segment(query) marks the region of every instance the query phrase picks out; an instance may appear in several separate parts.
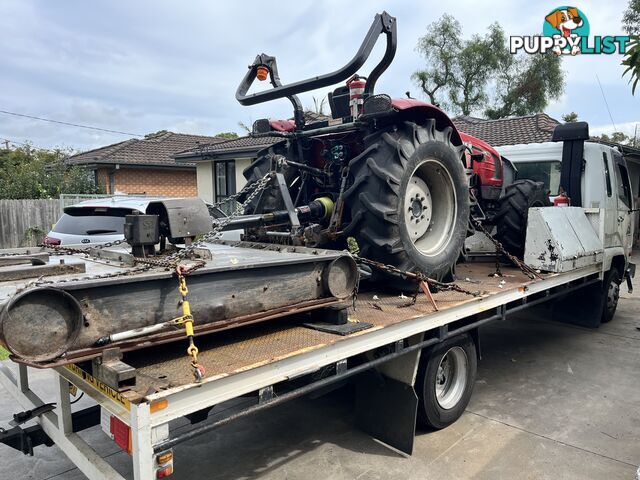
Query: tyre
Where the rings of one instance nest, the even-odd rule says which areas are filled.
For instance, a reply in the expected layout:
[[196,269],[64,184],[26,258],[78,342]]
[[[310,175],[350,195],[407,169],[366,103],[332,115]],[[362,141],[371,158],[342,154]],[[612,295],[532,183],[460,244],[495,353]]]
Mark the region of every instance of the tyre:
[[613,268],[605,275],[602,286],[603,302],[602,323],[610,322],[614,316],[617,308],[619,297],[621,280],[620,275],[617,269]]
[[345,208],[350,214],[350,222],[345,229],[345,234],[356,238],[362,256],[409,271],[419,271],[432,278],[443,280],[452,280],[454,268],[462,250],[467,231],[470,206],[468,184],[461,157],[461,149],[453,145],[450,140],[452,129],[437,130],[433,120],[428,120],[423,126],[406,121],[390,130],[375,133],[365,138],[365,151],[351,161],[350,167],[353,183],[345,192]]
[[529,208],[551,206],[548,196],[543,183],[530,180],[518,180],[505,187],[505,192],[499,201],[499,207],[494,219],[497,229],[496,238],[508,252],[521,259],[524,255],[528,214]]
[[415,388],[419,399],[417,420],[420,426],[432,429],[442,429],[452,424],[462,415],[470,400],[477,372],[477,358],[475,344],[469,335],[462,335],[442,342],[423,354],[417,376]]

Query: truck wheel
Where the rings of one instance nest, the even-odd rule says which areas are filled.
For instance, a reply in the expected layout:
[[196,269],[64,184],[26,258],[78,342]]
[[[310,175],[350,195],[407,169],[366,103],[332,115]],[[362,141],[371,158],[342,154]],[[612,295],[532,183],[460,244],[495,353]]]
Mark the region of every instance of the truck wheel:
[[619,298],[621,279],[618,270],[613,267],[605,276],[603,283],[603,303],[602,322],[605,323],[610,322],[614,317],[617,307]]
[[504,195],[500,198],[498,211],[494,218],[497,228],[496,237],[508,252],[522,259],[524,255],[528,214],[529,208],[534,207],[542,207],[551,205],[543,183],[530,180],[518,180],[505,187]]
[[419,398],[418,413],[418,422],[421,426],[434,429],[442,429],[452,424],[462,415],[468,404],[472,393],[477,371],[477,360],[475,344],[469,335],[465,334],[445,341],[431,349],[421,360],[416,381],[415,388]]
[[452,278],[455,264],[462,250],[467,231],[470,208],[468,186],[459,148],[452,144],[450,139],[452,128],[437,131],[434,120],[428,120],[423,126],[407,121],[391,129],[375,133],[365,138],[365,151],[351,161],[350,172],[354,181],[345,192],[345,205],[350,214],[351,221],[344,232],[356,238],[363,257],[370,258],[409,271],[419,271],[432,278],[447,280]]

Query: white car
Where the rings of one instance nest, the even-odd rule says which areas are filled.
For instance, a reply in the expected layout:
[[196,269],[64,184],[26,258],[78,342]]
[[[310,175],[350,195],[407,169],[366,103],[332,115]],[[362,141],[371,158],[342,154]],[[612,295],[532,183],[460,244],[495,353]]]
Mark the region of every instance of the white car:
[[[101,244],[124,239],[124,226],[125,216],[134,213],[145,213],[150,203],[165,199],[165,197],[138,197],[116,196],[84,201],[65,208],[63,214],[43,240],[44,245],[84,245]],[[239,240],[241,231],[235,230],[223,233],[222,238],[229,240]],[[223,212],[213,206],[209,208],[214,217],[219,218],[226,216]]]

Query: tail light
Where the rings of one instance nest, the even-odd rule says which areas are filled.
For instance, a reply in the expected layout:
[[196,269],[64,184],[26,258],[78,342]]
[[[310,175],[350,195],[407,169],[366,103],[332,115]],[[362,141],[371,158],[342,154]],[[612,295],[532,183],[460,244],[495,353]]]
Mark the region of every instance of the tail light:
[[57,238],[48,236],[45,236],[43,240],[43,244],[45,245],[52,246],[56,246],[61,244],[61,240]]

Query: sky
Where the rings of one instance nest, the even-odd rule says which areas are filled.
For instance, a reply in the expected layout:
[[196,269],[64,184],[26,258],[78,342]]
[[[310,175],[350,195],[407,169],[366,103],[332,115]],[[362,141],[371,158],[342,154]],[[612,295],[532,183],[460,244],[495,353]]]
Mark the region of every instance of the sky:
[[[418,87],[411,82],[411,74],[425,64],[415,49],[418,38],[427,32],[427,26],[446,12],[460,20],[464,37],[484,32],[494,20],[500,23],[508,35],[539,35],[545,15],[560,4],[548,1],[494,0],[450,0],[446,2],[428,0],[373,0],[357,3],[332,0],[267,2],[247,0],[225,1],[140,1],[0,0],[0,110],[142,135],[160,130],[207,135],[230,131],[242,132],[238,122],[249,125],[258,118],[289,118],[292,114],[290,103],[284,99],[245,108],[235,100],[235,89],[257,53],[264,52],[277,57],[281,79],[286,83],[333,71],[348,61],[357,50],[376,13],[385,10],[398,19],[398,46],[395,60],[378,82],[375,90],[402,98],[407,90],[416,98],[423,98]],[[566,84],[563,96],[549,105],[545,112],[555,118],[572,111],[590,123],[591,134],[611,133],[615,129],[633,135],[636,124],[640,124],[640,91],[633,97],[618,55],[581,55],[562,59]],[[0,114],[0,138],[46,148],[58,147],[85,150],[125,140],[131,136],[89,130]],[[582,0],[576,5],[588,16],[592,35],[622,35],[621,20],[627,0]],[[321,100],[329,89],[301,95],[305,107],[313,107],[313,97]],[[366,74],[382,55],[382,40],[361,72]],[[609,116],[596,76],[600,82],[614,122]]]

